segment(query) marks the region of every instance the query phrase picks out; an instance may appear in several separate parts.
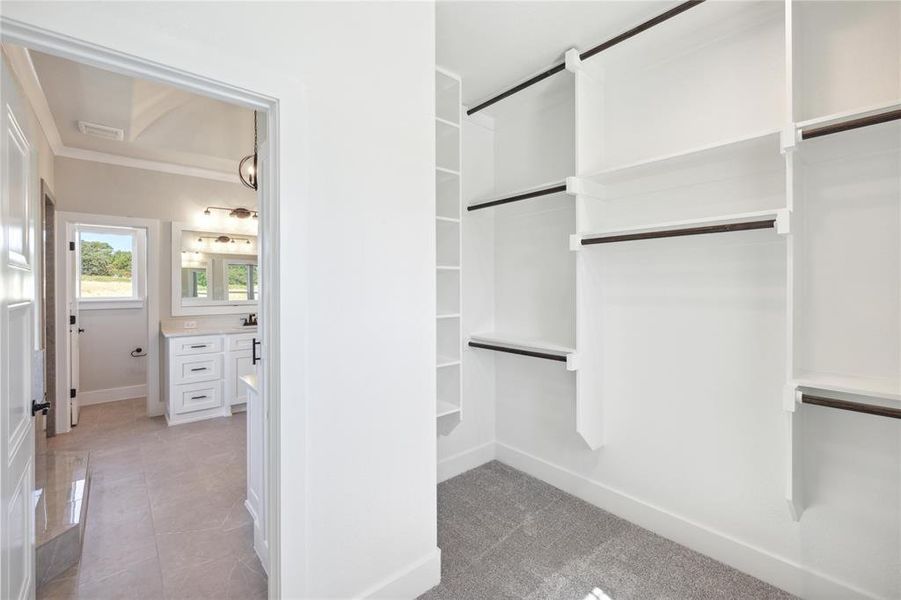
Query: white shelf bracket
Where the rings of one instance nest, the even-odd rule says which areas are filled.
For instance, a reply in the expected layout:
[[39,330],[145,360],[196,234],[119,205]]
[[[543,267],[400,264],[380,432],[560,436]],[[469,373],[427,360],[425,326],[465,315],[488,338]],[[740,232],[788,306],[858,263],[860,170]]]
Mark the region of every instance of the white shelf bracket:
[[781,153],[785,154],[793,151],[797,149],[798,142],[800,141],[800,131],[796,128],[794,124],[792,124],[785,127],[780,133],[780,145]]
[[566,186],[566,193],[572,195],[578,195],[587,196],[598,199],[604,198],[604,188],[602,185],[587,179],[583,179],[578,177],[571,176],[566,178],[565,182]]
[[580,53],[577,48],[572,48],[565,52],[565,69],[570,72],[575,73],[581,70],[582,62],[580,57]]
[[566,354],[566,367],[567,371],[577,371],[579,368],[579,354]]
[[786,235],[791,233],[791,211],[788,209],[782,209],[778,211],[777,210],[775,228],[778,235]]
[[582,249],[581,241],[582,237],[581,234],[571,234],[569,237],[569,247],[571,251],[578,251]]
[[799,391],[794,383],[789,383],[784,386],[783,397],[783,409],[788,412],[795,412],[801,401],[801,392]]

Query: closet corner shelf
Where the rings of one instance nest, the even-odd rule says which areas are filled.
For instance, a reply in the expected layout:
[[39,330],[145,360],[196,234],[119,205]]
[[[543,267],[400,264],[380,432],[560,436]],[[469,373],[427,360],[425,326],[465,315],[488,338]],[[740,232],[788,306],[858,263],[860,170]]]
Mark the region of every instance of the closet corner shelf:
[[566,362],[567,370],[573,371],[577,369],[576,362],[576,350],[573,348],[538,340],[527,340],[516,336],[500,333],[492,332],[490,333],[479,333],[470,335],[467,341],[467,345],[473,348],[489,350],[562,362]]
[[437,412],[436,416],[440,418],[440,417],[452,415],[460,413],[460,407],[444,401],[439,400],[437,403]]
[[786,209],[774,209],[765,211],[759,211],[712,217],[667,222],[642,226],[595,232],[574,234],[570,238],[570,248],[575,251],[589,245],[670,237],[676,237],[773,228],[777,234],[784,235],[790,233],[790,211]]
[[461,364],[461,362],[459,358],[439,356],[437,357],[437,361],[436,368],[440,369],[455,366]]
[[451,223],[460,223],[460,219],[454,217],[436,216],[436,221]]
[[436,166],[436,176],[440,182],[444,182],[459,177],[461,171],[445,168],[447,167]]
[[458,318],[460,317],[460,313],[445,313],[436,315],[437,320],[438,319],[451,319]]
[[462,268],[460,266],[442,265],[437,265],[436,268],[439,271],[458,271]]
[[436,122],[454,128],[459,129],[460,125],[449,120],[436,116],[435,118]]

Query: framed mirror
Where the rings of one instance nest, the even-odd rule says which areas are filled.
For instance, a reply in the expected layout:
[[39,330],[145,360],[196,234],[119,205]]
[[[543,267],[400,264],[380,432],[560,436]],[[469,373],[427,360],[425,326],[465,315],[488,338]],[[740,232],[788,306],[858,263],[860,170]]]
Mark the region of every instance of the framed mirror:
[[172,312],[174,316],[255,312],[259,297],[258,239],[255,231],[232,231],[212,230],[184,223],[172,223]]

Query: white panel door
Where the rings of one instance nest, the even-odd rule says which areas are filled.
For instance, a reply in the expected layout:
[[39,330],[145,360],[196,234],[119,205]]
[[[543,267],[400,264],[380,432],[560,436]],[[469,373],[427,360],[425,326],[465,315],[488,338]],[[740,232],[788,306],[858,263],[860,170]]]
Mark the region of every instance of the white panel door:
[[0,487],[2,491],[0,508],[0,597],[13,600],[33,599],[35,594],[34,558],[34,510],[33,506],[35,427],[31,412],[32,392],[32,366],[35,304],[33,278],[33,197],[35,193],[34,152],[25,132],[25,109],[5,58],[2,62],[0,105],[0,194],[2,198],[0,237],[0,449]]

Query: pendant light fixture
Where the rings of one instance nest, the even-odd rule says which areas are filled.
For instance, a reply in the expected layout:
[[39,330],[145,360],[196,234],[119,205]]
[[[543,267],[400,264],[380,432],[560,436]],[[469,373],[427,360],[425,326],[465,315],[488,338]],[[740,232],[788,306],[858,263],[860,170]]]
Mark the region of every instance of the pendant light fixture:
[[257,190],[257,165],[258,161],[257,152],[257,115],[255,110],[253,116],[254,141],[253,146],[253,153],[246,156],[239,162],[238,174],[242,184],[251,189]]

